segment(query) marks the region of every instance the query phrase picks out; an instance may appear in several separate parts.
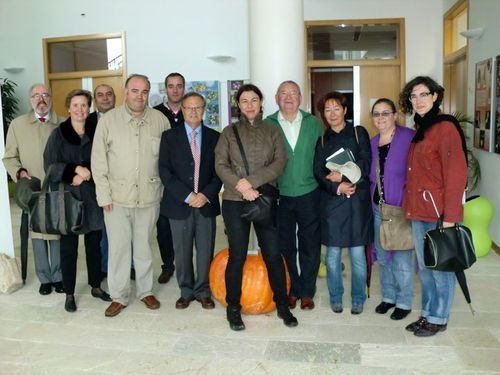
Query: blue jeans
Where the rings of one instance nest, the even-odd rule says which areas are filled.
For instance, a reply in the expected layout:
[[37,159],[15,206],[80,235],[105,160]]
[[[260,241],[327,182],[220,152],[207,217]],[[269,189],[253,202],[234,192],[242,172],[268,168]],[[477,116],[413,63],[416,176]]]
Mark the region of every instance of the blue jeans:
[[[365,252],[365,246],[357,246],[348,248],[351,265],[351,294],[352,306],[363,306],[366,299],[366,286],[367,270]],[[342,278],[341,261],[342,248],[333,246],[327,246],[326,251],[327,282],[330,298],[330,305],[342,304],[342,299],[344,290]]]
[[427,230],[435,228],[436,224],[433,222],[428,222],[413,220],[412,223],[413,237],[415,241],[415,245],[420,278],[422,287],[422,307],[421,316],[425,317],[429,323],[438,324],[446,324],[448,320],[450,311],[453,301],[455,289],[455,274],[451,272],[436,271],[425,268],[423,259],[424,235]]
[[379,232],[381,221],[380,211],[378,207],[374,207],[374,244],[376,251],[377,258],[380,268],[380,280],[382,297],[382,301],[394,304],[401,309],[410,310],[412,305],[413,289],[413,250],[386,251],[381,247]]

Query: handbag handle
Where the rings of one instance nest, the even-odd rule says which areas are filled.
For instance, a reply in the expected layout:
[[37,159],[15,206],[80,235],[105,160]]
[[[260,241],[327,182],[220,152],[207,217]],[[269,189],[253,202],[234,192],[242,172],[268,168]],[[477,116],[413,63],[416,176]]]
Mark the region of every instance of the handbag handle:
[[248,177],[249,175],[249,166],[244,150],[239,134],[238,129],[237,131],[236,125],[233,125],[233,129],[235,136],[241,155],[244,165],[247,175]]
[[423,192],[423,196],[424,200],[428,202],[430,200],[432,203],[438,220],[441,220],[441,215],[440,215],[438,210],[431,192],[427,190],[424,190]]
[[[48,190],[49,180],[49,176],[53,168],[53,165],[50,165],[47,171],[43,182],[38,200],[39,210],[38,209],[40,228],[43,234],[46,232],[46,218],[45,214],[46,210],[46,194]],[[67,234],[66,229],[66,216],[64,200],[65,199],[64,190],[64,183],[60,180],[58,188],[59,214],[59,229],[62,234]]]

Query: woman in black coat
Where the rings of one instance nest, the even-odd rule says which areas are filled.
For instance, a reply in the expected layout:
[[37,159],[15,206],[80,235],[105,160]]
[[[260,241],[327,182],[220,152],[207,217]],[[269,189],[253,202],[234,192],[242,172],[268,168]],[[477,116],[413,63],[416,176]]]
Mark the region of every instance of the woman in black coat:
[[[333,311],[340,314],[343,310],[343,287],[341,265],[341,256],[343,247],[348,247],[351,266],[351,314],[360,314],[363,310],[363,305],[366,299],[365,289],[367,273],[365,253],[365,246],[373,241],[373,222],[370,199],[369,182],[369,176],[371,161],[371,152],[369,136],[366,130],[360,126],[355,127],[345,121],[345,115],[347,111],[347,100],[343,94],[336,92],[332,92],[325,95],[318,103],[318,109],[326,129],[324,134],[318,141],[316,148],[314,163],[314,174],[321,187],[321,223],[322,242],[327,248],[326,258],[327,272],[327,281],[330,297],[330,304]],[[341,148],[348,149],[352,152],[355,160],[347,170],[333,171],[326,167],[326,159]],[[351,182],[348,177],[356,180]]]
[[101,232],[104,226],[103,213],[96,200],[95,185],[93,181],[90,164],[92,143],[96,126],[86,121],[92,99],[91,93],[85,90],[73,90],[66,97],[66,104],[70,117],[51,133],[44,152],[44,167],[53,189],[62,181],[65,185],[65,189],[71,192],[75,197],[84,202],[85,212],[83,227],[76,233],[61,235],[61,266],[66,297],[65,308],[67,312],[73,312],[77,309],[74,296],[78,251],[78,240],[79,234],[84,234],[84,238],[88,276],[88,283],[92,288],[91,295],[106,301],[111,301],[110,295],[101,289],[101,274],[100,269],[101,257],[100,248]]

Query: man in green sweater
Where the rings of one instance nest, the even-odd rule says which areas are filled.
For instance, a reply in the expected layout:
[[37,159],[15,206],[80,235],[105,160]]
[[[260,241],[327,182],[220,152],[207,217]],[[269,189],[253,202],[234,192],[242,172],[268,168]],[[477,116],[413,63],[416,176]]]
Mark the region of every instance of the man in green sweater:
[[311,114],[299,109],[302,100],[300,88],[294,81],[284,81],[279,86],[275,97],[279,110],[266,118],[266,122],[281,129],[288,157],[288,161],[285,171],[278,180],[278,184],[280,191],[280,198],[278,212],[278,222],[280,241],[280,249],[286,261],[291,280],[291,287],[288,299],[289,307],[294,309],[299,298],[301,302],[301,308],[309,310],[314,308],[314,298],[321,251],[320,222],[320,195],[317,182],[313,173],[313,161],[317,139],[323,134],[323,127],[321,121]]

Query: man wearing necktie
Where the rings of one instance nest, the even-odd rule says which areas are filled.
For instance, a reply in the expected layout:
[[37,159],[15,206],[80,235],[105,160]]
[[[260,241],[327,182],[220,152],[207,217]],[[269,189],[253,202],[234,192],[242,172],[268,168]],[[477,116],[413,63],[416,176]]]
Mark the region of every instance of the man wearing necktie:
[[[29,113],[19,116],[11,122],[7,135],[5,151],[3,159],[4,165],[12,179],[17,182],[20,178],[27,178],[36,177],[43,181],[45,174],[43,163],[43,154],[48,137],[51,133],[64,119],[58,116],[52,108],[52,101],[50,88],[43,84],[34,84],[30,90],[30,102],[32,109]],[[51,294],[53,286],[58,293],[64,293],[60,263],[60,251],[59,236],[31,232],[32,244],[34,256],[35,271],[40,282],[39,294],[46,295]],[[28,212],[23,212],[22,220],[27,221]]]
[[[159,164],[160,177],[165,188],[160,208],[161,214],[169,219],[174,247],[177,280],[181,291],[181,296],[176,303],[176,309],[186,309],[195,298],[206,309],[214,308],[208,277],[210,265],[214,251],[216,227],[216,216],[220,214],[219,192],[221,187],[221,182],[215,172],[214,152],[219,136],[217,131],[202,125],[205,106],[205,99],[198,93],[191,92],[182,97],[182,109],[184,120],[184,126],[175,127],[163,133],[160,145]],[[196,267],[193,266],[193,243],[196,247]]]

